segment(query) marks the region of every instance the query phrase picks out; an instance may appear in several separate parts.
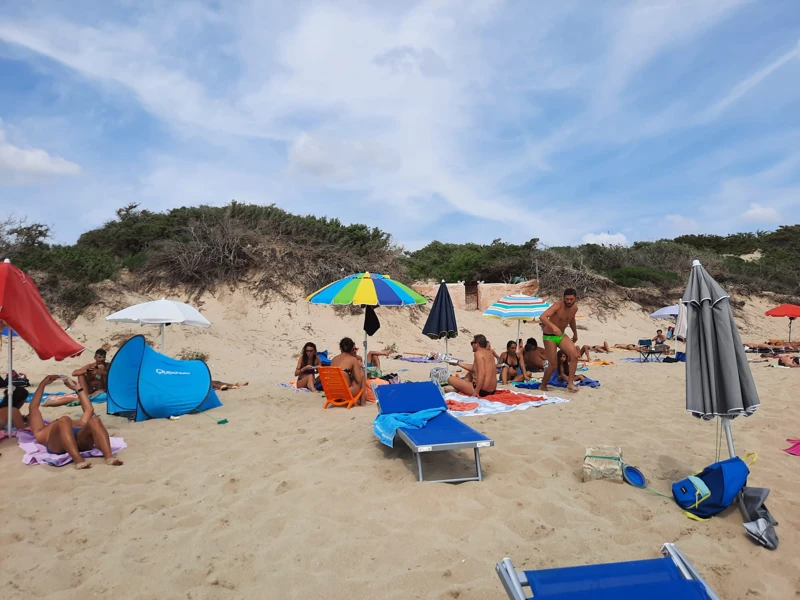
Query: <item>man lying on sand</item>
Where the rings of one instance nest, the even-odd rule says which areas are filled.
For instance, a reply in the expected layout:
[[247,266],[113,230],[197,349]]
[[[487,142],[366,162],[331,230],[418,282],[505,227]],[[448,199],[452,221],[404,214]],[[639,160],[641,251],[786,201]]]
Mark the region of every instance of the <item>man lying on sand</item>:
[[250,382],[246,382],[240,383],[239,382],[233,383],[228,383],[217,380],[212,380],[211,384],[214,390],[222,391],[238,389],[247,386]]
[[[347,377],[351,395],[354,397],[362,390],[366,389],[366,383],[365,370],[362,358],[356,354],[357,349],[353,340],[349,337],[345,337],[339,342],[340,354],[331,359],[331,366],[341,368]],[[361,405],[364,400],[363,394],[358,403]]]
[[48,453],[55,454],[67,453],[74,460],[76,469],[85,469],[93,466],[80,455],[80,451],[87,451],[97,447],[102,453],[107,465],[120,466],[124,462],[112,456],[109,435],[99,417],[94,417],[94,410],[88,395],[83,388],[75,389],[84,412],[78,422],[65,415],[46,425],[40,411],[41,400],[46,386],[60,379],[60,375],[49,375],[41,381],[29,406],[29,420],[30,428],[37,442],[45,446]]
[[489,344],[484,335],[478,333],[471,342],[474,354],[474,362],[470,365],[469,379],[452,376],[448,378],[448,385],[462,395],[484,397],[493,395],[497,388],[497,382],[496,363]]
[[800,357],[785,355],[787,356],[780,356],[778,359],[778,363],[783,366],[793,368],[800,368]]
[[[578,340],[577,328],[575,318],[578,308],[576,304],[577,295],[575,289],[569,288],[564,291],[562,301],[556,302],[541,315],[540,320],[543,325],[543,338],[548,365],[539,388],[540,391],[548,391],[547,384],[553,372],[558,368],[557,352],[559,348],[566,354],[569,361],[569,371],[567,383],[567,389],[572,392],[580,391],[574,384],[575,373],[579,356],[575,344]],[[568,325],[573,333],[572,339],[566,337],[565,330]]]
[[588,345],[583,345],[579,352],[579,357],[585,355],[587,361],[593,361],[589,353],[590,350],[597,353],[610,353],[611,351],[607,341],[604,341],[603,346],[597,345],[590,346]]

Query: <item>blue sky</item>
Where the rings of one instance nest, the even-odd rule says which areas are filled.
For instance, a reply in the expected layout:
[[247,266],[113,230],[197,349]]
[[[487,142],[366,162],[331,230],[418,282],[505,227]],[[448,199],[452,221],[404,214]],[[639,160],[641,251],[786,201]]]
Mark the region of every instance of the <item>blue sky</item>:
[[549,245],[594,241],[623,243],[698,232],[726,234],[800,222],[800,4],[795,0],[744,0],[603,2],[479,0],[289,2],[265,0],[218,1],[142,0],[49,2],[0,0],[0,209],[53,225],[57,241],[73,242],[80,233],[113,217],[115,209],[133,201],[154,210],[205,203],[219,205],[234,199],[379,226],[408,248],[417,249],[431,240],[489,242],[495,238],[521,242],[536,236]]

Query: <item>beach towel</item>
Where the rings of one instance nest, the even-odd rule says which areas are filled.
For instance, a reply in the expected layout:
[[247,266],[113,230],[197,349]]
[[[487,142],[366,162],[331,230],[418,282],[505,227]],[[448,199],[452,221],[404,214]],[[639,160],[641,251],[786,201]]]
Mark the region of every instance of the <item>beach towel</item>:
[[[7,427],[3,427],[0,431],[0,441],[8,437],[8,434]],[[17,430],[16,428],[12,426],[11,435],[11,437],[17,437]]]
[[325,351],[319,352],[318,351],[317,355],[320,360],[321,367],[322,366],[330,366],[332,359],[328,356],[328,352],[326,349]]
[[474,410],[479,407],[479,402],[467,402],[455,400],[445,400],[449,411],[464,412],[468,412]]
[[297,388],[297,380],[293,380],[287,383],[281,383],[277,384],[277,387],[286,388],[291,389],[297,392],[306,392],[311,393],[306,387],[301,389]]
[[[42,400],[41,404],[44,406],[47,405],[48,400],[54,398],[73,398],[77,400],[78,398],[77,394],[73,392],[45,392],[42,396]],[[28,397],[26,402],[30,403],[33,399],[34,393],[29,393]]]
[[409,362],[418,363],[436,363],[447,362],[439,358],[415,357],[417,356],[408,357],[402,356],[397,359]]
[[588,366],[601,366],[614,365],[614,363],[615,362],[606,360],[599,359],[588,363],[587,362]]
[[423,428],[428,422],[446,410],[445,408],[432,408],[412,413],[399,413],[379,414],[375,419],[373,423],[373,429],[375,434],[382,443],[390,448],[393,447],[393,441],[398,428],[419,429]]
[[[566,403],[570,400],[557,397],[533,396],[526,394],[516,394],[526,401],[518,402],[514,398],[514,403],[498,402],[492,401],[497,395],[480,398],[471,397],[452,392],[445,395],[446,402],[452,415],[458,417],[479,416],[511,412],[519,410],[525,410],[550,404]],[[499,399],[504,399],[502,395]]]
[[796,439],[787,439],[786,441],[792,445],[788,448],[783,450],[791,455],[800,456],[800,440]]
[[[28,431],[19,431],[17,435],[19,446],[25,453],[22,460],[24,464],[30,465],[47,464],[58,467],[65,465],[72,462],[72,458],[67,454],[51,454],[47,452],[46,447],[36,442],[35,437]],[[110,437],[110,442],[112,455],[127,447],[123,438],[114,437]],[[85,452],[81,452],[81,456],[85,458],[102,456],[102,452],[96,448]]]
[[[558,378],[558,373],[554,372],[551,376],[547,385],[560,388],[565,388],[568,386],[567,382],[561,381]],[[600,382],[584,376],[584,380],[575,384],[579,387],[587,387],[596,388],[600,386]],[[516,387],[524,389],[539,389],[540,383],[534,383],[525,383],[517,384]]]

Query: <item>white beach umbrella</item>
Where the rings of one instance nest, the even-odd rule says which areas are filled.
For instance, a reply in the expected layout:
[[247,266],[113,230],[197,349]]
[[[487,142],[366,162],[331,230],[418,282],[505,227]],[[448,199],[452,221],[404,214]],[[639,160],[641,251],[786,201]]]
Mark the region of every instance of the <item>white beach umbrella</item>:
[[651,318],[676,318],[679,313],[679,308],[678,304],[673,306],[667,306],[660,309],[651,314]]
[[105,321],[121,323],[132,323],[160,325],[161,341],[161,352],[164,353],[164,341],[165,325],[173,323],[180,323],[186,325],[206,328],[211,326],[211,322],[206,319],[196,308],[184,303],[163,298],[160,300],[147,302],[131,306],[106,317]]

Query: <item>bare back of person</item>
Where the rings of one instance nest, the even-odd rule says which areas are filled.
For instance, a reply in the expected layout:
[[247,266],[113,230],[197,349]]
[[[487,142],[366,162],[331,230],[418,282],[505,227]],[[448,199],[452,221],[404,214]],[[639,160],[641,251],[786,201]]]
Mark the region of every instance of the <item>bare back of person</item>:
[[362,377],[363,369],[362,363],[352,355],[343,353],[334,357],[331,361],[331,366],[341,368],[344,372],[352,395],[355,396],[361,389],[363,385]]
[[529,350],[524,353],[524,359],[526,367],[531,370],[533,369],[540,370],[544,368],[544,361],[546,357],[544,348],[537,347],[536,349]]
[[[575,372],[579,355],[575,344],[578,340],[577,327],[575,323],[575,319],[578,309],[576,302],[576,291],[568,288],[564,293],[564,299],[552,305],[540,318],[543,325],[543,341],[548,364],[544,374],[542,383],[539,388],[542,392],[548,390],[547,383],[554,371],[558,368],[557,353],[560,348],[566,354],[569,360],[569,373],[567,377],[567,389],[572,392],[579,392],[578,388],[574,384]],[[573,335],[571,339],[564,334],[568,325],[572,329]]]

